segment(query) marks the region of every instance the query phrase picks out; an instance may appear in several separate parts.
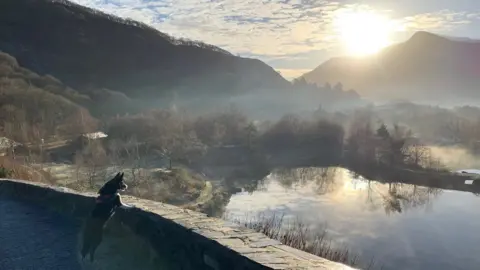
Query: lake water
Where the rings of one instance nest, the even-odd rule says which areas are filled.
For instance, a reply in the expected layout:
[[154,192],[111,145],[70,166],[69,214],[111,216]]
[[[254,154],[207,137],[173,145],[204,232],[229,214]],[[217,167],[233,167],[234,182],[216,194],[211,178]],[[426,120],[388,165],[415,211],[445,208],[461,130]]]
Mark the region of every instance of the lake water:
[[467,270],[480,269],[480,198],[471,193],[441,190],[403,184],[383,184],[357,177],[347,170],[339,168],[307,168],[301,169],[275,171],[261,182],[258,189],[252,193],[243,192],[233,195],[227,207],[228,218],[241,219],[267,213],[282,213],[287,218],[297,218],[308,224],[313,228],[327,226],[329,238],[338,246],[346,246],[365,260],[373,258],[386,269],[433,269],[440,270],[463,269]]

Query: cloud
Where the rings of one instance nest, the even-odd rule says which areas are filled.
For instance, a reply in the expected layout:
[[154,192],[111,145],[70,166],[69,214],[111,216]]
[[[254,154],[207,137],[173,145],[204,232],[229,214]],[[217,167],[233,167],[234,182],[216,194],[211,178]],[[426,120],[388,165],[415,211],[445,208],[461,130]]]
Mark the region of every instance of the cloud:
[[255,0],[238,1],[234,0],[165,0],[153,1],[131,0],[74,0],[74,2],[123,17],[141,21],[176,37],[184,37],[196,40],[201,40],[221,47],[236,53],[246,53],[258,55],[281,56],[301,53],[311,50],[328,49],[334,45],[334,34],[330,28],[333,17],[333,12],[339,8],[338,2],[307,0],[259,1]]
[[[324,0],[166,0],[72,0],[77,3],[123,17],[141,21],[175,37],[182,37],[206,42],[241,55],[256,55],[272,58],[278,58],[320,50],[334,50],[339,47],[338,36],[333,26],[335,16],[340,12],[347,10],[374,10],[366,5],[345,5],[340,2]],[[438,12],[417,14],[404,18],[392,18],[401,24],[406,31],[421,30],[440,30],[451,29],[456,26],[468,23],[476,18],[473,14],[444,10]],[[392,15],[393,12],[386,10],[377,10],[376,12]],[[292,75],[294,71],[284,71]]]
[[460,12],[455,12],[448,10],[442,10],[436,12],[420,14],[415,15],[407,17],[403,19],[405,28],[408,30],[416,31],[420,30],[433,31],[439,31],[443,32],[452,30],[456,27],[460,25],[470,24],[474,20],[478,18],[478,14],[474,13]]

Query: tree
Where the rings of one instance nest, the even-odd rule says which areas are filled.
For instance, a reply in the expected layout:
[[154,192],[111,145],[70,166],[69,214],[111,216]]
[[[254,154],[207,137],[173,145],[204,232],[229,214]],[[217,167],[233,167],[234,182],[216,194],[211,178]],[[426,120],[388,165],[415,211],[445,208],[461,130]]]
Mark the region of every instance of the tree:
[[194,131],[192,131],[185,136],[174,135],[172,136],[164,137],[162,142],[157,145],[161,145],[157,152],[169,159],[169,166],[171,170],[172,165],[172,161],[180,161],[190,165],[193,162],[198,160],[204,156],[206,152],[206,147],[197,137]]
[[252,121],[246,128],[245,126],[245,132],[247,135],[247,146],[250,150],[253,146],[253,142],[257,139],[258,135],[258,131],[255,125],[254,125]]
[[390,134],[386,125],[382,123],[380,127],[378,128],[376,133],[377,135],[378,136],[383,139],[386,140],[390,139]]
[[343,90],[343,84],[339,82],[334,86],[333,90],[337,92],[342,92]]
[[349,161],[352,162],[362,164],[371,164],[375,162],[376,158],[376,146],[377,142],[372,129],[372,112],[369,110],[357,110],[350,124],[348,134],[346,146],[346,155]]
[[407,163],[408,163],[417,167],[425,167],[428,165],[428,161],[430,158],[430,150],[425,146],[419,142],[418,141],[409,145],[408,148],[407,159]]
[[380,162],[389,166],[393,166],[400,165],[405,163],[406,153],[406,143],[408,132],[401,129],[398,125],[394,125],[394,128],[392,132],[389,131],[384,123],[377,129],[377,135],[379,138],[379,143],[377,153],[379,153],[379,160]]
[[290,150],[296,146],[298,139],[297,135],[300,130],[301,126],[301,122],[299,118],[295,115],[290,114],[283,117],[263,134],[261,139],[262,143],[266,150],[272,154],[276,153],[280,151],[286,151]]

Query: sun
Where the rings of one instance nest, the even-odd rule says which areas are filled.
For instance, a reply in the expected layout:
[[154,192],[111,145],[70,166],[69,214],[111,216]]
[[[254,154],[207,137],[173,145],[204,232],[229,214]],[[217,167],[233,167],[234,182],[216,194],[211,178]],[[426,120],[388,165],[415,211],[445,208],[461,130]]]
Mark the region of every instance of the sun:
[[340,39],[348,54],[356,56],[365,56],[377,53],[378,52],[391,44],[391,35],[393,34],[392,21],[386,17],[369,11],[351,11],[349,12],[342,12],[337,15],[334,22],[334,26]]

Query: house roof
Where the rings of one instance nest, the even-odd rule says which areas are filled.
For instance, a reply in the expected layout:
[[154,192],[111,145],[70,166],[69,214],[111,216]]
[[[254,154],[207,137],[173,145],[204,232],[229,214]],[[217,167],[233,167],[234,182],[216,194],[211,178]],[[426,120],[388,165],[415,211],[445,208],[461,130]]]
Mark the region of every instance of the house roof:
[[89,133],[81,135],[89,139],[98,139],[108,137],[108,135],[102,132],[96,132],[92,133]]

